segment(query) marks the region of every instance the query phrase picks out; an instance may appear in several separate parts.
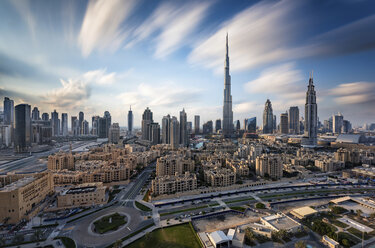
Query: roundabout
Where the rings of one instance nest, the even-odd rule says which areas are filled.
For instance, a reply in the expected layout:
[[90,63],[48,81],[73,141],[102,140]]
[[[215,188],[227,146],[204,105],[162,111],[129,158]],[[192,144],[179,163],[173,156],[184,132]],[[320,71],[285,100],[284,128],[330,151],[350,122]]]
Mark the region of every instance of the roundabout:
[[[143,226],[145,221],[143,217],[137,209],[121,206],[115,206],[103,210],[91,215],[84,218],[76,222],[69,224],[68,228],[72,228],[71,235],[70,235],[76,242],[78,247],[105,247],[110,244],[130,234],[134,231]],[[94,223],[105,218],[114,214],[117,213],[122,216],[124,216],[126,223],[118,225],[116,230],[110,230],[105,232],[101,234],[94,231],[95,224]]]
[[101,236],[111,234],[120,231],[128,226],[131,221],[131,216],[124,212],[120,212],[112,211],[114,212],[108,214],[104,216],[101,216],[96,219],[92,221],[88,227],[88,232],[93,235]]

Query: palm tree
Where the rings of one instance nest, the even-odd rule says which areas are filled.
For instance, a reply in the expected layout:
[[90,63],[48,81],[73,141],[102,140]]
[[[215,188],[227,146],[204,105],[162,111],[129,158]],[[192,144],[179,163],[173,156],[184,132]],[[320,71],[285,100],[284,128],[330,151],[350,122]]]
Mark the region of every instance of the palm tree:
[[295,244],[295,248],[306,248],[307,247],[305,241],[301,240],[299,242],[298,240]]
[[122,241],[121,240],[117,240],[114,244],[114,246],[112,247],[117,248],[121,248],[122,246]]
[[362,210],[358,209],[356,211],[358,217],[361,217],[362,213]]

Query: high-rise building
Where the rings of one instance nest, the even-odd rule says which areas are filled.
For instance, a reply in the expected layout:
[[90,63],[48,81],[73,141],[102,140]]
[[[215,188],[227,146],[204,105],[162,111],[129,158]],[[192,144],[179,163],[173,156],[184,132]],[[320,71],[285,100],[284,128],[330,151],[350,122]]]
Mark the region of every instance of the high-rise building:
[[14,105],[14,101],[10,99],[7,97],[5,97],[4,100],[4,124],[7,125],[11,125],[13,128],[14,126],[15,110]]
[[92,116],[92,125],[91,134],[94,135],[98,136],[99,128],[99,118],[101,117],[97,116]]
[[81,135],[88,135],[89,133],[89,122],[85,120],[83,120],[81,128]]
[[52,136],[59,136],[60,134],[60,122],[58,114],[58,111],[57,113],[55,109],[54,112],[51,113],[51,120],[52,132]]
[[174,115],[171,119],[170,132],[170,144],[171,144],[173,149],[177,149],[179,147],[180,141],[180,125],[176,117]]
[[67,113],[62,113],[61,119],[62,133],[63,136],[67,136],[68,134],[68,117]]
[[106,121],[106,138],[110,137],[109,136],[109,129],[111,126],[111,116],[109,112],[110,111],[105,111],[104,114],[104,118]]
[[73,136],[78,136],[79,134],[79,128],[77,127],[78,125],[79,120],[77,123],[76,121],[78,120],[77,117],[78,116],[71,116],[71,132]]
[[240,125],[240,121],[238,120],[235,122],[236,126],[235,124],[236,128],[236,131],[239,131],[241,129]]
[[220,129],[221,131],[221,119],[217,119],[215,123],[215,130],[216,134]]
[[32,134],[31,133],[31,106],[27,104],[20,104],[15,107],[15,136],[14,145],[16,152],[23,152],[28,150],[28,149],[31,145]]
[[169,114],[168,115],[163,117],[162,122],[162,143],[165,144],[170,144],[170,126],[171,118]]
[[273,125],[274,118],[272,106],[271,102],[268,98],[265,104],[265,108],[263,114],[263,132],[264,134],[268,134],[273,133],[273,129],[274,123]]
[[316,93],[314,87],[313,80],[313,76],[310,76],[309,81],[308,89],[306,94],[305,115],[304,136],[302,140],[302,145],[305,146],[316,146],[317,142],[317,123],[318,121],[317,112]]
[[299,122],[299,109],[297,106],[293,106],[289,108],[288,122],[289,124],[289,133],[292,134],[298,134],[300,133]]
[[224,79],[224,94],[223,115],[223,133],[224,137],[230,137],[233,133],[233,116],[232,105],[231,84],[231,77],[229,71],[229,56],[228,39],[228,35],[227,33],[226,40],[226,52],[225,61],[224,74],[225,72]]
[[352,126],[351,122],[347,120],[343,120],[342,133],[347,133],[351,132],[352,128]]
[[203,134],[212,134],[213,132],[213,122],[210,120],[203,124]]
[[194,132],[196,135],[200,133],[200,117],[199,115],[195,115],[194,118],[194,130],[195,130]]
[[289,129],[288,126],[288,114],[287,112],[285,113],[281,113],[280,118],[280,132],[283,134],[288,134]]
[[273,131],[276,132],[277,128],[277,124],[276,115],[273,115]]
[[253,118],[245,119],[244,122],[244,128],[246,132],[251,133],[256,133],[256,117],[251,117]]
[[188,144],[189,143],[187,129],[187,115],[184,109],[180,112],[180,144],[182,144],[182,146],[186,147]]
[[150,129],[150,124],[153,123],[153,114],[149,108],[147,107],[142,116],[142,139],[145,140],[151,140]]
[[188,136],[189,138],[192,133],[193,128],[192,127],[192,122],[188,121],[187,124],[187,130]]
[[150,124],[150,128],[149,133],[150,131],[150,137],[151,145],[155,145],[160,143],[160,125],[158,123],[154,123],[154,122]]
[[333,116],[332,115],[332,119],[333,123],[332,122],[333,129],[333,133],[340,134],[341,134],[342,129],[343,125],[344,118],[342,114],[340,113],[337,114]]
[[79,130],[79,135],[82,135],[83,133],[81,129],[83,121],[84,121],[84,114],[81,110],[81,112],[79,112],[79,117],[78,115],[79,124],[78,122],[79,128],[78,126]]
[[111,143],[117,144],[119,142],[120,134],[120,128],[118,123],[113,123],[110,128],[109,131],[109,133],[108,142]]
[[33,121],[40,120],[40,113],[37,107],[34,107],[32,111],[32,119]]
[[107,138],[107,131],[106,126],[107,128],[107,122],[106,118],[100,117],[99,116],[98,123],[98,134],[97,134],[99,138]]
[[131,134],[133,130],[133,113],[131,109],[131,107],[130,105],[130,110],[128,112],[128,132]]
[[49,114],[47,113],[43,113],[42,116],[42,120],[45,121],[49,121]]

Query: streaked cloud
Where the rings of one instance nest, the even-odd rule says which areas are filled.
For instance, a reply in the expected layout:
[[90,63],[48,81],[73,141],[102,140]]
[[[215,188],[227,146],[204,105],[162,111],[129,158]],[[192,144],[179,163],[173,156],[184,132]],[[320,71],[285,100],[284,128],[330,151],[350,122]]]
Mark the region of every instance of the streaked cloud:
[[76,109],[79,107],[84,105],[89,98],[91,94],[91,88],[89,84],[85,82],[72,79],[65,80],[61,79],[60,81],[62,85],[62,87],[47,93],[43,98],[42,102],[46,104],[50,104],[56,108],[60,108],[70,110]]
[[375,82],[355,82],[349,83],[341,84],[334,88],[329,91],[329,94],[334,96],[335,101],[340,104],[369,104],[374,106],[375,102]]
[[168,55],[184,45],[193,41],[188,37],[193,35],[193,33],[205,17],[208,9],[212,3],[207,1],[205,2],[192,2],[181,5],[177,2],[166,2],[161,4],[133,33],[134,38],[125,47],[131,47],[138,42],[148,38],[155,33],[157,33],[156,37],[153,40],[155,44],[155,50],[154,54],[156,58],[162,58]]
[[82,77],[82,80],[86,82],[90,82],[95,83],[99,85],[108,85],[113,84],[116,80],[116,73],[114,72],[110,73],[106,73],[106,69],[99,69],[97,70],[89,71],[85,73]]
[[83,55],[87,56],[95,49],[101,50],[106,49],[113,51],[118,49],[126,37],[127,32],[122,25],[125,20],[130,16],[137,2],[136,0],[129,0],[125,1],[119,0],[113,0],[109,1],[103,0],[91,0],[88,4],[79,35],[78,40]]
[[244,10],[236,15],[228,21],[224,22],[218,30],[204,40],[198,43],[189,56],[189,62],[193,64],[203,65],[209,68],[216,69],[221,68],[223,61],[223,54],[225,54],[225,38],[227,31],[229,33],[231,68],[233,71],[248,69],[263,64],[283,60],[290,54],[290,50],[289,46],[293,39],[292,33],[296,33],[299,23],[291,19],[293,11],[298,6],[295,1],[278,1],[276,2],[262,2],[254,5]]
[[36,28],[37,24],[36,19],[31,9],[31,5],[32,3],[28,0],[19,0],[17,1],[10,1],[10,2],[15,8],[19,14],[19,15],[24,21],[26,25],[27,25],[33,39],[35,42],[36,34]]

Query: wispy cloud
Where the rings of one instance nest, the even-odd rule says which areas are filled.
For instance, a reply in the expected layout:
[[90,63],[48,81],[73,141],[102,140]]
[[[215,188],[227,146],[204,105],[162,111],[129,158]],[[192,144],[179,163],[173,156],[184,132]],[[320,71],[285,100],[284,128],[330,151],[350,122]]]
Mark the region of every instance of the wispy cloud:
[[375,82],[355,82],[351,83],[341,84],[334,88],[329,91],[330,95],[333,95],[336,102],[340,104],[368,104],[374,106],[375,102]]
[[91,88],[89,84],[85,82],[69,79],[67,81],[60,79],[62,87],[52,91],[46,94],[43,98],[42,102],[46,104],[50,104],[56,108],[68,109],[70,110],[75,109],[85,104],[86,100],[88,100],[91,94]]
[[90,82],[95,83],[99,85],[108,85],[113,84],[116,80],[116,73],[114,72],[110,73],[106,73],[106,69],[97,69],[99,70],[94,70],[86,72],[82,77],[82,80],[86,82]]
[[22,19],[23,19],[29,30],[32,36],[33,40],[34,41],[35,41],[36,35],[36,28],[37,24],[36,19],[31,9],[31,4],[29,0],[21,0],[17,1],[10,1],[11,5],[12,3],[13,5],[19,14]]
[[137,2],[136,0],[126,0],[128,1],[114,0],[109,1],[103,0],[91,0],[88,4],[78,39],[78,41],[84,56],[88,56],[94,49],[108,49],[113,51],[119,48],[126,37],[127,31],[121,26],[126,19],[130,16]]
[[158,32],[154,40],[156,44],[155,52],[154,54],[156,58],[162,58],[172,53],[177,49],[191,41],[189,38],[206,16],[208,9],[213,2],[197,2],[187,3],[181,6],[177,3],[167,2],[161,4],[148,19],[135,30],[133,36],[135,37],[128,43],[126,47],[130,47],[142,40],[148,38],[154,33]]
[[254,5],[244,10],[222,24],[220,29],[215,32],[197,45],[189,56],[189,61],[194,64],[200,64],[210,68],[216,69],[222,66],[225,46],[225,37],[227,32],[229,32],[230,51],[232,70],[244,70],[259,65],[285,59],[289,53],[289,46],[293,36],[289,34],[298,29],[298,22],[290,21],[290,17],[293,11],[296,7],[295,1],[279,1],[277,2],[262,2]]

